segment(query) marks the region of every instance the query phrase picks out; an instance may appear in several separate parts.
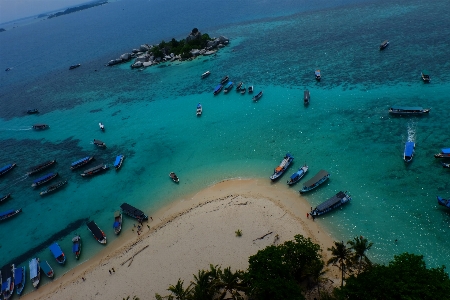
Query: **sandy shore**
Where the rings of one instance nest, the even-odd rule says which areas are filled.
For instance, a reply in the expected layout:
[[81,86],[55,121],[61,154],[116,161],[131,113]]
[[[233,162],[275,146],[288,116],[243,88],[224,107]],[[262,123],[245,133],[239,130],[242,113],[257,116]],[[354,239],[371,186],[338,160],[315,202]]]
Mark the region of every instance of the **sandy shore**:
[[[328,254],[326,249],[332,245],[333,239],[320,227],[319,223],[306,218],[306,213],[310,211],[310,206],[305,199],[300,196],[296,189],[289,189],[284,183],[272,184],[267,180],[227,180],[205,189],[196,194],[176,201],[152,215],[153,220],[149,220],[150,230],[145,222],[142,235],[137,235],[136,231],[124,232],[121,238],[110,244],[94,258],[70,271],[63,276],[31,293],[24,295],[21,299],[122,299],[123,297],[136,295],[142,299],[154,299],[155,292],[166,296],[169,285],[175,284],[180,277],[187,286],[199,269],[208,269],[210,264],[244,270],[248,267],[248,257],[269,245],[282,243],[293,238],[297,234],[301,234],[321,245],[326,260]],[[244,234],[240,237],[236,237],[235,232],[238,228]],[[330,268],[330,276],[335,277],[336,271]],[[115,272],[108,273],[113,267]]]

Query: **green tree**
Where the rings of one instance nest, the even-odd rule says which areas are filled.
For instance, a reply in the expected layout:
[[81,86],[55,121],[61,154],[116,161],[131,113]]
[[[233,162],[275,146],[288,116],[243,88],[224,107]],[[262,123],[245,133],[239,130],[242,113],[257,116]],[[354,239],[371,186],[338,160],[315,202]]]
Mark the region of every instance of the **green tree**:
[[190,293],[191,288],[190,284],[185,290],[183,286],[184,283],[185,282],[180,279],[178,279],[178,281],[176,285],[171,285],[168,289],[173,295],[175,299],[180,300],[187,300]]
[[215,289],[214,282],[211,277],[211,273],[204,270],[200,270],[197,275],[194,275],[194,281],[191,283],[192,285],[191,295],[190,295],[189,299],[196,300],[211,300],[216,292]]
[[219,277],[218,287],[221,291],[221,293],[217,299],[224,300],[228,293],[232,297],[227,299],[239,300],[243,299],[241,293],[246,291],[246,285],[243,280],[244,276],[244,272],[240,271],[232,272],[230,267],[226,267],[220,274]]
[[358,275],[361,271],[362,266],[369,267],[371,266],[371,263],[365,253],[372,247],[373,243],[371,242],[369,243],[367,239],[360,236],[361,237],[356,237],[352,240],[350,240],[346,243],[350,245],[350,249],[353,250],[353,256],[354,260],[358,267],[358,271],[357,273]]
[[315,263],[319,263],[323,260],[319,252],[321,251],[320,246],[312,242],[310,238],[306,238],[301,235],[296,235],[293,241],[286,241],[283,245],[285,248],[285,262],[291,265],[294,278],[298,281],[304,280],[309,274],[307,269],[308,265]]
[[328,260],[327,265],[332,264],[338,267],[341,271],[341,287],[343,286],[345,271],[346,273],[346,269],[350,270],[352,265],[351,263],[352,253],[350,249],[346,247],[346,245],[342,242],[336,242],[335,240],[334,244],[336,245],[329,248],[328,247],[328,251],[331,251],[332,257]]

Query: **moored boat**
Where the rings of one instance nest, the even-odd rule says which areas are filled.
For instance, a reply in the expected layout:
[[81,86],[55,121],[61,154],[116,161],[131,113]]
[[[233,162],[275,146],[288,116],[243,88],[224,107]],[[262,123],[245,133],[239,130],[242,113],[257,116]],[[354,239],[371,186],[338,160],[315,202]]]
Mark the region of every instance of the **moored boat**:
[[92,222],[87,223],[87,226],[90,231],[91,231],[94,237],[98,242],[102,244],[106,244],[107,240],[106,241],[106,236],[104,233],[97,225],[94,221],[90,221]]
[[106,148],[106,144],[102,141],[95,139],[93,140],[93,144],[97,146],[98,147],[102,148]]
[[303,188],[300,191],[300,193],[304,193],[309,191],[317,187],[328,179],[330,175],[327,171],[323,170],[320,170],[315,176],[303,184]]
[[69,67],[69,71],[70,70],[77,68],[81,66],[81,64],[75,64],[77,65],[72,65]]
[[10,196],[12,195],[8,194],[4,196],[1,196],[0,199],[0,204],[4,201],[10,198]]
[[257,101],[263,96],[263,91],[260,91],[258,94],[252,97],[252,100],[256,102]]
[[247,90],[246,86],[242,86],[244,87],[241,87],[240,92],[243,96],[245,94]]
[[43,261],[39,263],[42,270],[47,277],[52,278],[54,277],[54,272],[52,268],[48,262],[47,261]]
[[308,105],[310,101],[310,94],[309,90],[305,90],[304,93],[304,105]]
[[33,167],[28,170],[27,175],[30,175],[35,174],[44,170],[50,167],[56,163],[56,160],[50,160],[52,161],[47,161],[39,165]]
[[4,175],[5,174],[14,168],[16,165],[14,162],[13,164],[9,164],[5,166],[0,169],[0,176]]
[[202,80],[203,79],[209,76],[211,73],[210,71],[207,71],[201,75]]
[[437,196],[438,204],[442,206],[446,207],[450,209],[450,199],[445,199],[439,196]]
[[37,109],[29,109],[28,111],[27,109],[27,114],[35,114],[39,113],[39,110]]
[[16,215],[22,211],[22,209],[17,209],[19,210],[8,210],[0,213],[0,221],[2,221],[12,217]]
[[397,106],[393,106],[389,108],[389,113],[394,114],[404,114],[408,115],[415,114],[424,114],[429,113],[430,109],[425,109],[422,107],[415,107]]
[[76,161],[71,164],[71,170],[74,170],[89,163],[95,159],[94,156],[87,156],[89,157],[85,157]]
[[231,81],[227,83],[224,88],[224,93],[228,93],[233,87],[233,81],[232,83]]
[[10,298],[14,291],[14,286],[15,282],[14,277],[14,264],[7,264],[1,268],[1,275],[0,279],[1,287],[1,293],[2,299],[6,300]]
[[175,183],[179,183],[179,179],[177,175],[173,172],[171,172],[170,174],[169,172],[169,176]]
[[99,124],[100,130],[103,131],[105,130],[104,124],[100,123]]
[[274,171],[273,175],[270,176],[270,179],[273,181],[279,178],[287,169],[294,159],[294,157],[292,157],[290,153],[287,153],[279,165],[279,166],[274,169]]
[[216,95],[220,93],[223,88],[223,86],[224,85],[220,84],[216,86],[213,92],[214,95]]
[[442,163],[443,168],[450,168],[450,163],[443,163],[442,161],[441,165]]
[[23,267],[21,267],[15,268],[14,273],[15,281],[16,291],[18,295],[21,295],[26,282],[26,269],[24,265]]
[[253,89],[254,91],[253,86],[249,86],[248,88],[248,92],[249,94],[253,93]]
[[35,124],[31,126],[33,127],[31,128],[38,130],[46,129],[49,128],[49,125],[45,124]]
[[243,85],[243,82],[239,82],[236,87],[236,91],[239,92],[241,89]]
[[389,44],[389,42],[390,41],[386,40],[382,42],[379,47],[380,50],[384,50]]
[[405,143],[404,156],[404,158],[403,158],[405,162],[409,162],[412,161],[415,149],[415,143],[410,141],[409,141]]
[[55,258],[58,263],[63,264],[65,263],[66,259],[66,258],[63,252],[58,243],[53,243],[49,248],[51,252]]
[[58,176],[58,173],[50,173],[48,174],[43,176],[33,181],[32,185],[30,186],[35,187],[36,187],[51,181],[52,180]]
[[202,114],[202,106],[199,102],[197,105],[196,114],[197,116],[201,116]]
[[30,276],[30,280],[32,283],[33,287],[37,288],[38,284],[39,286],[40,278],[40,265],[39,260],[38,258],[34,258],[30,260],[29,265]]
[[421,77],[424,82],[424,83],[428,83],[431,82],[431,79],[428,71],[425,70],[421,72]]
[[117,155],[114,164],[114,168],[117,170],[121,168],[124,158],[124,155]]
[[309,168],[306,164],[304,166],[298,169],[298,171],[291,175],[291,176],[287,182],[288,185],[292,185],[296,183],[305,175]]
[[88,176],[92,176],[100,173],[108,169],[109,168],[108,165],[104,164],[101,164],[86,170],[81,174],[80,175],[84,177]]
[[315,79],[318,81],[322,80],[321,79],[321,74],[320,70],[315,70]]
[[315,217],[326,213],[348,202],[352,199],[350,195],[346,192],[341,191],[326,201],[317,206],[315,209],[310,212],[311,216]]
[[74,254],[76,259],[78,260],[81,254],[81,248],[82,246],[81,241],[81,237],[78,235],[76,235],[76,236],[72,238],[72,251]]
[[434,154],[434,157],[437,158],[450,158],[450,148],[442,148],[440,153]]
[[123,213],[129,216],[139,220],[141,221],[148,220],[148,216],[146,215],[140,210],[127,203],[123,203],[120,207],[122,212]]
[[114,216],[114,221],[113,225],[114,231],[116,235],[119,234],[122,228],[122,213],[119,211],[115,211]]
[[67,183],[67,180],[63,180],[63,181],[58,182],[55,184],[50,186],[46,189],[41,191],[40,194],[40,196],[43,196],[53,192],[62,187]]
[[220,82],[222,85],[228,82],[229,80],[229,76],[226,76],[222,78]]

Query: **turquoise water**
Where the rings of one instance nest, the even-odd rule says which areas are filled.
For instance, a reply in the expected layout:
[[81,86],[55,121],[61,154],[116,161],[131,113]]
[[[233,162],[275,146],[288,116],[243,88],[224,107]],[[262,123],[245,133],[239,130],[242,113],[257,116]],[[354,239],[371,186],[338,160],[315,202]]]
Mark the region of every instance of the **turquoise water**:
[[[296,157],[289,173],[306,163],[310,166],[309,179],[322,168],[332,174],[326,185],[300,199],[316,206],[340,190],[348,190],[354,199],[350,204],[318,220],[340,241],[363,235],[375,243],[370,257],[377,262],[387,262],[395,254],[405,251],[424,254],[429,266],[438,266],[450,262],[450,247],[446,240],[450,231],[450,212],[437,205],[436,195],[448,197],[448,173],[433,156],[441,147],[448,147],[445,114],[450,108],[446,98],[450,91],[447,79],[449,50],[448,43],[449,19],[440,14],[447,6],[446,1],[436,1],[432,7],[417,1],[398,1],[395,5],[381,1],[353,4],[348,2],[332,8],[324,6],[308,9],[287,0],[283,7],[274,10],[272,19],[269,5],[251,17],[246,15],[195,26],[213,36],[226,35],[232,43],[215,56],[202,57],[191,62],[174,62],[140,71],[130,69],[129,64],[108,68],[102,64],[141,43],[185,35],[193,24],[173,24],[161,32],[165,37],[143,38],[148,29],[125,24],[130,36],[117,37],[116,43],[94,51],[85,50],[86,45],[97,45],[114,30],[99,26],[80,38],[84,43],[58,35],[47,35],[45,40],[36,39],[36,49],[48,49],[50,54],[65,46],[79,50],[51,59],[37,55],[37,62],[17,63],[20,51],[6,58],[2,54],[1,66],[15,66],[11,72],[0,72],[1,85],[0,136],[2,142],[1,165],[15,162],[19,165],[0,181],[0,194],[11,193],[13,198],[1,206],[0,210],[23,207],[23,213],[0,225],[0,264],[12,262],[23,264],[34,255],[53,262],[47,247],[57,240],[69,258],[65,267],[52,264],[58,277],[105,247],[93,240],[84,223],[93,219],[105,232],[109,241],[117,239],[112,228],[113,214],[122,202],[130,202],[150,214],[162,205],[227,178],[268,178],[286,151]],[[23,176],[29,167],[54,157],[59,163],[51,169],[70,181],[64,189],[43,198],[30,187],[33,179]],[[97,161],[112,164],[119,153],[127,156],[120,172],[112,170],[90,179],[83,178],[69,168],[72,161],[94,154]],[[0,55],[22,43],[16,36],[30,35],[65,21],[56,17],[32,27],[26,26],[0,34]],[[264,92],[260,102],[253,103],[250,96],[234,92],[213,96],[212,91],[224,74]],[[389,105],[397,105],[432,107],[430,116],[407,118],[388,116]],[[108,24],[110,18],[132,8],[129,1],[119,1],[106,7],[111,15],[100,20],[100,24]],[[82,259],[76,263],[70,252],[73,233],[80,233],[84,241]],[[402,159],[404,144],[409,139],[416,141],[416,152],[412,163],[405,165]],[[74,28],[87,15],[95,13],[94,9],[68,16],[66,28]],[[422,68],[430,71],[432,83],[425,86],[419,78]],[[52,127],[45,131],[28,130],[33,123],[47,123]],[[303,107],[303,92],[306,88],[312,93],[309,107]],[[176,187],[167,176],[173,170],[182,178]],[[106,142],[108,149],[98,149],[90,142],[95,138]],[[385,51],[379,52],[378,44],[388,38],[391,43]],[[24,115],[26,109],[38,107],[42,112],[38,115]],[[314,81],[314,69],[322,69],[322,82]],[[201,102],[204,115],[195,117],[196,105]],[[81,67],[69,72],[68,65],[81,62]],[[208,69],[213,74],[201,81],[200,75]],[[63,42],[63,46],[51,44],[58,36]],[[125,230],[132,226],[132,219],[125,219]],[[99,131],[98,122],[105,124],[105,132]],[[439,24],[439,30],[429,30]],[[277,184],[285,184],[283,177]]]

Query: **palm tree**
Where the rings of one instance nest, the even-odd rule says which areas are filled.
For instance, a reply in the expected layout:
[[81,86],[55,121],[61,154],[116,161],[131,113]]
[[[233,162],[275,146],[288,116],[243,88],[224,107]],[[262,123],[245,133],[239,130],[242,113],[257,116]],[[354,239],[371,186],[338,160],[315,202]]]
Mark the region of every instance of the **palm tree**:
[[229,299],[238,300],[243,299],[240,291],[244,292],[246,287],[243,281],[243,272],[239,270],[235,272],[232,272],[230,267],[226,267],[220,274],[220,282],[218,283],[219,287],[222,292],[218,299],[221,300],[225,299],[226,295],[229,294],[231,295],[231,298],[226,298]]
[[354,259],[355,261],[358,265],[358,276],[360,273],[363,262],[363,260],[365,265],[370,266],[371,264],[370,260],[368,258],[365,253],[367,251],[372,247],[373,243],[371,241],[369,244],[368,240],[360,236],[361,237],[356,237],[352,240],[349,240],[347,243],[354,252]]
[[334,244],[336,245],[329,248],[328,247],[328,251],[331,251],[332,257],[327,261],[327,265],[331,264],[336,265],[340,268],[341,272],[341,287],[343,287],[344,276],[345,270],[346,267],[351,268],[351,261],[352,253],[350,249],[346,247],[346,246],[343,241],[341,242],[336,242],[335,240]]
[[176,300],[185,300],[189,299],[187,298],[190,293],[191,289],[191,285],[189,285],[185,290],[183,286],[184,281],[183,281],[180,279],[178,279],[178,281],[176,285],[175,286],[171,285],[168,289],[174,296]]
[[324,262],[321,260],[313,260],[309,266],[307,266],[308,270],[307,271],[309,276],[311,276],[313,281],[317,286],[317,290],[319,296],[320,294],[320,285],[325,279],[324,280],[324,276],[328,270],[324,270]]
[[189,299],[196,300],[211,300],[215,292],[214,283],[210,274],[210,272],[203,270],[199,270],[197,275],[194,275],[194,282],[191,282],[191,285],[193,285]]

